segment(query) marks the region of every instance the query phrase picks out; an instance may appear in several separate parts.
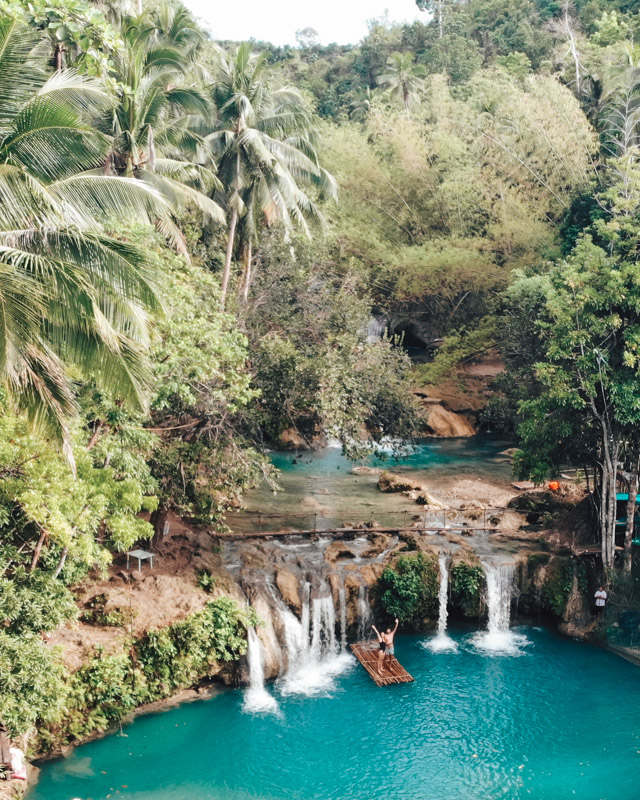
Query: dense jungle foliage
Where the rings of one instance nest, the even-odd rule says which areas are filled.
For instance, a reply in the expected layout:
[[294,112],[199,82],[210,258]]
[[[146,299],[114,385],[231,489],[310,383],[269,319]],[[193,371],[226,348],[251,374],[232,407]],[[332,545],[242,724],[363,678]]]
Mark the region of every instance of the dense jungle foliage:
[[[425,21],[403,26],[377,19],[360,45],[320,47],[308,31],[297,47],[212,42],[182,5],[169,1],[136,7],[83,0],[0,0],[0,619],[0,717],[18,734],[42,718],[54,723],[64,702],[83,716],[76,727],[85,732],[121,715],[102,697],[79,701],[104,681],[100,669],[135,678],[131,704],[162,695],[151,646],[173,655],[171,640],[137,642],[123,663],[102,659],[65,683],[59,659],[40,637],[77,613],[71,589],[89,574],[106,570],[114,554],[161,533],[168,511],[216,525],[258,479],[276,480],[264,451],[292,431],[306,442],[331,434],[351,453],[373,448],[383,439],[409,439],[421,425],[411,382],[435,382],[464,360],[497,348],[506,364],[484,418],[521,437],[520,472],[541,479],[567,460],[593,472],[604,563],[613,566],[617,464],[627,462],[634,503],[640,454],[640,307],[638,269],[640,222],[640,56],[636,4],[623,0],[590,0],[573,5],[533,0],[424,1]],[[426,611],[414,585],[424,570],[417,562],[385,578],[406,593],[402,619],[416,619]],[[442,343],[435,360],[414,373],[396,333],[425,349]],[[200,674],[221,643],[213,635],[210,651],[189,655],[177,686]],[[478,575],[461,572],[453,583],[472,611]],[[371,316],[384,320],[389,336],[367,336]]]

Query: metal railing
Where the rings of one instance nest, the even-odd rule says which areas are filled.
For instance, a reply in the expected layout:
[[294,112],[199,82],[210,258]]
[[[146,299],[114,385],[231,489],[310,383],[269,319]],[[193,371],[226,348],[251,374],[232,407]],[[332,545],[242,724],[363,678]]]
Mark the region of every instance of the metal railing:
[[382,530],[465,531],[495,531],[501,526],[506,507],[480,509],[441,509],[410,510],[391,512],[373,511],[368,514],[331,512],[281,513],[254,511],[231,512],[226,515],[225,522],[230,534],[286,534],[357,530],[368,531]]

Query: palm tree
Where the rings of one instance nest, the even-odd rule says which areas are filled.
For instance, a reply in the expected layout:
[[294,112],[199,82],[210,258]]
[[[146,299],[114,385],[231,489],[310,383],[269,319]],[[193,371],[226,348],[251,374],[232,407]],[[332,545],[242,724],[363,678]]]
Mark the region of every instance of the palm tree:
[[243,218],[243,237],[245,257],[245,294],[249,291],[252,245],[262,224],[270,224],[278,220],[287,228],[300,227],[310,236],[307,220],[322,220],[319,209],[301,187],[312,186],[329,195],[336,193],[335,179],[320,165],[315,146],[315,136],[310,109],[297,91],[289,87],[274,88],[270,80],[265,54],[252,54],[250,45],[244,42],[231,54],[220,52],[218,69],[212,89],[212,97],[217,113],[214,132],[205,137],[218,166],[218,174],[225,188],[224,198],[228,214],[228,236],[221,291],[221,302],[224,309],[231,269],[231,264],[239,219]]
[[[194,115],[207,115],[209,110],[206,101],[198,89],[181,84],[193,61],[198,43],[202,37],[191,17],[182,6],[172,7],[162,4],[157,12],[150,12],[136,18],[126,18],[123,22],[124,47],[113,57],[115,79],[120,85],[116,105],[103,120],[102,131],[114,137],[110,154],[104,168],[107,173],[139,180],[154,189],[163,197],[174,212],[188,205],[196,206],[210,219],[224,225],[224,215],[221,209],[207,194],[220,185],[212,169],[197,163],[203,143],[190,126]],[[188,257],[183,237],[169,213],[159,221],[159,227],[173,242],[184,256]]]
[[427,72],[423,64],[414,64],[414,55],[409,52],[402,53],[394,51],[388,59],[387,64],[389,72],[378,77],[376,83],[395,100],[400,98],[408,114],[412,94],[423,84]]
[[605,151],[611,156],[623,156],[631,150],[640,146],[640,50],[635,46],[628,43],[625,48],[627,64],[609,67],[603,79],[601,106],[598,120]]
[[65,70],[47,79],[47,46],[37,34],[12,20],[0,20],[0,380],[12,402],[27,411],[33,423],[68,442],[68,421],[77,408],[68,376],[90,375],[129,402],[144,406],[149,374],[146,356],[149,334],[148,312],[158,307],[156,291],[141,251],[106,234],[99,221],[120,214],[147,221],[168,211],[167,203],[156,190],[125,180],[94,173],[92,169],[103,162],[111,142],[83,121],[83,114],[103,112],[110,99],[98,84]]

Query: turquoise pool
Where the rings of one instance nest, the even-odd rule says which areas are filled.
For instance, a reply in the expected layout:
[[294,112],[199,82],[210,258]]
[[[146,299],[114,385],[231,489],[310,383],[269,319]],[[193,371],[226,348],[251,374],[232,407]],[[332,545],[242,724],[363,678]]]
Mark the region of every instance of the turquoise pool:
[[143,716],[123,729],[126,736],[114,735],[78,748],[66,759],[45,764],[38,785],[28,794],[28,800],[105,800],[110,797],[149,800],[496,800],[636,800],[640,795],[640,669],[609,653],[566,640],[542,628],[518,629],[527,640],[512,655],[492,655],[475,648],[473,633],[450,631],[458,651],[433,654],[425,648],[425,637],[399,636],[396,653],[415,678],[415,683],[377,689],[359,665],[349,663],[325,693],[311,696],[279,691],[278,686],[268,687],[278,702],[278,713],[255,715],[243,710],[243,691],[224,690],[213,698],[159,714]]

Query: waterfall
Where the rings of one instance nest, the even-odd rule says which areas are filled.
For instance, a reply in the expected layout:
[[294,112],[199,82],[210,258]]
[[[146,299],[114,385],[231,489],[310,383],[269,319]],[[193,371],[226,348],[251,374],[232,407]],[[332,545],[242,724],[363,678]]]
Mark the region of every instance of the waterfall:
[[388,319],[384,316],[379,317],[372,317],[368,323],[366,339],[368,343],[374,343],[378,341],[382,338],[389,323]]
[[447,635],[448,605],[448,596],[449,574],[447,560],[447,554],[441,551],[439,555],[439,567],[440,579],[438,599],[439,601],[439,611],[437,635],[423,644],[433,652],[457,651],[457,646],[453,639]]
[[347,624],[346,619],[346,590],[344,584],[344,578],[342,584],[339,590],[340,618],[340,648],[341,652],[346,652],[347,644],[346,628]]
[[363,641],[369,639],[369,629],[371,621],[371,612],[368,597],[367,585],[361,584],[358,590],[358,631],[357,636],[359,641]]
[[490,634],[498,634],[509,629],[511,600],[515,572],[513,564],[495,566],[488,563],[483,563],[487,584],[488,630]]
[[335,617],[335,609],[332,595],[330,592],[325,596],[314,598],[312,602],[312,624],[311,655],[314,660],[318,661],[325,657],[336,653],[337,645],[335,633],[336,622]]
[[279,711],[276,699],[265,689],[262,649],[262,645],[254,629],[249,629],[248,634],[248,645],[247,656],[249,669],[250,685],[245,694],[243,706],[245,710],[254,713],[271,713]]
[[446,556],[442,551],[439,555],[439,570],[440,574],[439,599],[438,635],[443,636],[446,634],[448,613],[447,605],[448,601],[448,581],[449,577]]
[[487,562],[482,562],[487,586],[487,596],[488,622],[486,631],[475,636],[475,644],[483,650],[499,654],[515,655],[521,652],[521,645],[528,643],[525,637],[510,630],[511,603],[515,580],[515,567],[513,563],[504,563],[498,564]]
[[[302,593],[302,609],[300,622],[288,609],[281,609],[280,613],[285,634],[285,642],[288,658],[288,670],[281,680],[281,689],[284,694],[301,694],[310,695],[329,692],[334,686],[334,678],[353,664],[353,658],[345,651],[341,652],[336,636],[336,616],[333,598],[328,586],[324,583],[319,589],[319,596],[311,598],[311,587],[309,583],[304,583]],[[346,646],[346,601],[344,607],[345,625],[341,627],[341,638]],[[342,606],[339,614],[342,620]]]

